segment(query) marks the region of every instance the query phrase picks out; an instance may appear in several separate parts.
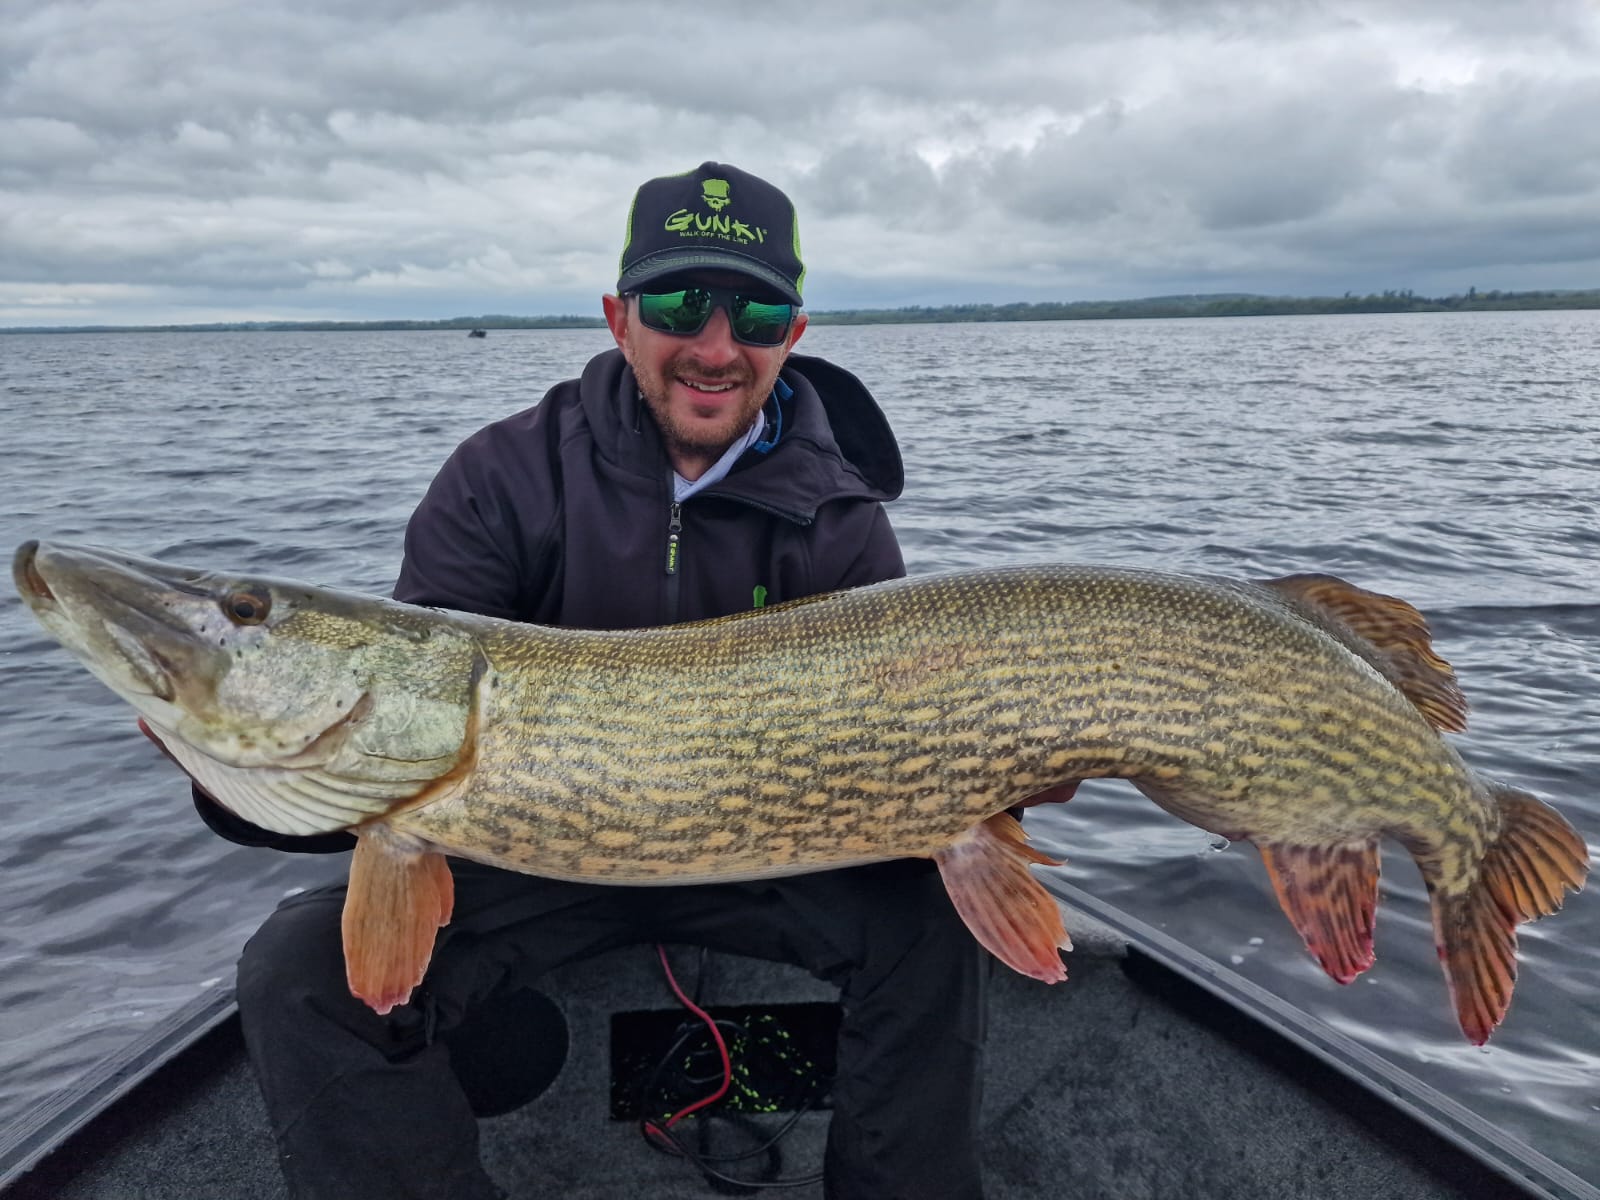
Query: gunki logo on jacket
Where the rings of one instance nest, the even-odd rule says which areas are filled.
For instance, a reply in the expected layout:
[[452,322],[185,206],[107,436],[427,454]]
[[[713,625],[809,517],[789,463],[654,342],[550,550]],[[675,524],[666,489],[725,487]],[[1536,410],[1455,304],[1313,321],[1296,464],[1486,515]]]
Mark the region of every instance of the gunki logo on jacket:
[[702,202],[710,212],[702,214],[683,207],[668,215],[663,228],[684,237],[712,237],[733,241],[739,244],[763,243],[768,232],[766,228],[758,226],[753,227],[735,218],[727,211],[733,203],[729,181],[709,178],[702,181]]

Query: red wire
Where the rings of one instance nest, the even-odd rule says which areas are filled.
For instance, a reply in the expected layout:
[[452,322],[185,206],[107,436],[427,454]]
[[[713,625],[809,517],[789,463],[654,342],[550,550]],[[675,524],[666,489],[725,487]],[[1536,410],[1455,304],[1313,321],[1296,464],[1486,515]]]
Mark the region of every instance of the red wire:
[[667,1119],[663,1126],[651,1121],[645,1121],[645,1127],[670,1144],[675,1140],[666,1135],[665,1131],[687,1116],[714,1103],[723,1097],[731,1087],[731,1059],[724,1040],[714,1018],[692,1001],[681,988],[672,971],[664,946],[657,944],[656,948],[669,986],[682,1004],[705,1023],[720,1054],[723,1070],[723,1083],[714,1093],[685,1107]]

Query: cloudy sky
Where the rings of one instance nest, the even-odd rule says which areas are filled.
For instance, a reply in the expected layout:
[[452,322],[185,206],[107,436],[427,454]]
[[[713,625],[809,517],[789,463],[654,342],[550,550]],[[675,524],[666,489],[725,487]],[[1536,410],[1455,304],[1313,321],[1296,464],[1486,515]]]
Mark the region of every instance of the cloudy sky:
[[296,318],[444,317],[488,313],[594,313],[614,278],[627,205],[639,181],[713,160],[735,163],[784,187],[799,205],[810,308],[1031,299],[1088,299],[1239,290],[1284,294],[1600,286],[1600,10],[1598,0],[1270,0],[1224,3],[1201,0],[818,0],[782,5],[702,0],[586,0],[456,3],[451,0],[0,0],[0,326]]

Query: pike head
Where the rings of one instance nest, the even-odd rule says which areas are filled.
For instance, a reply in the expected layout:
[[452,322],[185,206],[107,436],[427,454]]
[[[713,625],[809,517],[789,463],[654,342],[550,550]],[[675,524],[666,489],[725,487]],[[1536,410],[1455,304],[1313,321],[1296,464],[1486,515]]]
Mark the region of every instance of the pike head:
[[182,766],[224,806],[257,825],[282,833],[303,834],[346,828],[448,794],[472,769],[478,695],[487,685],[487,665],[467,618],[357,594],[258,577],[207,572],[91,547],[29,541],[14,555],[13,574],[18,591],[43,626],[97,677],[139,712]]

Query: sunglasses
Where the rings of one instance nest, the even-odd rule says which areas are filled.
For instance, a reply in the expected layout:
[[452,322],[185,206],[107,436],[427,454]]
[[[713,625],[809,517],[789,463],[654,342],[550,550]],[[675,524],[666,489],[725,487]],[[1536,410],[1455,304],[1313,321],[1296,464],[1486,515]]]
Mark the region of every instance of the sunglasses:
[[786,302],[774,303],[745,296],[728,288],[705,286],[692,286],[664,293],[636,292],[640,319],[649,328],[679,336],[694,336],[705,327],[714,309],[720,307],[727,313],[732,334],[736,341],[754,346],[771,347],[783,344],[793,322],[796,306]]

